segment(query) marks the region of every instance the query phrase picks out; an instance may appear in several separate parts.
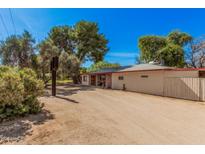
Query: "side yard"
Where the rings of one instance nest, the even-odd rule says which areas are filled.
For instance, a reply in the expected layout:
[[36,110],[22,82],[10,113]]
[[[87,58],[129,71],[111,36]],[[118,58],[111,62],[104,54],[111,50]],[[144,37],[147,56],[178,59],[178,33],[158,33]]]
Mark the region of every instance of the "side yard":
[[[14,142],[1,142],[5,144],[205,144],[205,107],[202,103],[184,100],[162,97],[123,91],[98,89],[91,87],[65,85],[63,86],[58,86],[57,97],[51,97],[49,93],[44,97],[40,98],[41,101],[45,103],[45,111],[41,115],[31,116],[28,118],[22,118],[21,120],[0,124],[0,138],[13,138]],[[19,126],[14,128],[9,127],[14,124]],[[17,136],[19,139],[18,143],[16,140]],[[11,134],[11,130],[16,133]],[[21,128],[25,125],[25,129]]]

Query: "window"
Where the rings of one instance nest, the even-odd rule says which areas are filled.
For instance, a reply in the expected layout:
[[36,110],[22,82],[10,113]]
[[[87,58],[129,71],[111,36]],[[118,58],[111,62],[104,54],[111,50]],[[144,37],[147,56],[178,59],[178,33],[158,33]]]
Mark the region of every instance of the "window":
[[124,77],[123,76],[119,76],[118,79],[120,80],[124,80]]
[[141,75],[141,78],[148,78],[148,75]]
[[205,78],[205,71],[199,71],[199,77],[201,78]]
[[86,82],[87,80],[87,76],[83,76],[83,81]]

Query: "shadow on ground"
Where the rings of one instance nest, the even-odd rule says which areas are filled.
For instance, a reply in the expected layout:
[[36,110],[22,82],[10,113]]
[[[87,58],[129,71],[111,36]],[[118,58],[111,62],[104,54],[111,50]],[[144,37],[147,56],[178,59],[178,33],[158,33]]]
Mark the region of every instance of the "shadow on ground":
[[54,96],[57,98],[68,101],[69,102],[76,103],[80,103],[77,101],[66,97],[58,96]]
[[5,122],[0,123],[0,144],[8,143],[14,141],[18,142],[19,141],[23,139],[26,135],[31,135],[32,133],[32,125],[39,125],[43,124],[49,120],[54,119],[54,115],[52,114],[47,110],[43,110],[41,113],[33,115],[25,116],[27,117],[20,118]]
[[[63,85],[61,84],[57,86],[56,91],[56,98],[62,99],[67,101],[69,102],[76,103],[80,103],[77,101],[69,98],[67,97],[75,94],[76,94],[81,91],[94,91],[95,89],[95,87],[86,86],[73,84],[69,83],[70,84],[65,84]],[[48,86],[46,89],[45,96],[50,97],[51,95],[51,86]]]

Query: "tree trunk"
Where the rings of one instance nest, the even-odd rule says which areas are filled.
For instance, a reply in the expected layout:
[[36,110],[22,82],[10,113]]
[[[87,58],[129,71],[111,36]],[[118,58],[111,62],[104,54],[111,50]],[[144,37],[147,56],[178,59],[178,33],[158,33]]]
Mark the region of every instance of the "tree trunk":
[[75,84],[79,84],[80,82],[80,75],[74,75],[76,76],[72,76],[73,83]]

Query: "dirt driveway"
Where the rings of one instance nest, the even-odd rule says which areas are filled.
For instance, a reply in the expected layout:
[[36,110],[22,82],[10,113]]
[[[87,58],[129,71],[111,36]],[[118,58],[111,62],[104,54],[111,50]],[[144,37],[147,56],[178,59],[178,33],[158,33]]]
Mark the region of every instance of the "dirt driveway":
[[205,107],[202,103],[182,100],[162,97],[123,91],[97,89],[90,87],[78,87],[66,85],[66,86],[58,86],[58,97],[53,97],[47,96],[40,98],[45,104],[45,108],[50,111],[53,117],[41,124],[35,125],[33,122],[29,135],[25,135],[24,139],[17,142],[11,142],[14,144],[205,144]]

